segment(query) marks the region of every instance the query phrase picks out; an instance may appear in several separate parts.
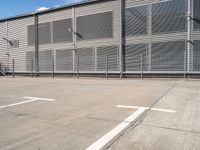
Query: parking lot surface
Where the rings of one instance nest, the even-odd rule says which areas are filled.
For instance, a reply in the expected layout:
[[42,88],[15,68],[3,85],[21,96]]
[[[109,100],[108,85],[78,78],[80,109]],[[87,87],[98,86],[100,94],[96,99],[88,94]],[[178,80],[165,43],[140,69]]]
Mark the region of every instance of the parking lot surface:
[[[200,82],[196,81],[166,80],[157,79],[135,80],[127,80],[83,79],[67,79],[58,78],[54,79],[48,78],[9,78],[1,77],[0,84],[0,150],[74,150],[91,149],[99,146],[103,149],[117,149],[121,150],[134,149],[142,150],[149,149],[200,149],[200,109]],[[119,126],[124,124],[123,129]]]

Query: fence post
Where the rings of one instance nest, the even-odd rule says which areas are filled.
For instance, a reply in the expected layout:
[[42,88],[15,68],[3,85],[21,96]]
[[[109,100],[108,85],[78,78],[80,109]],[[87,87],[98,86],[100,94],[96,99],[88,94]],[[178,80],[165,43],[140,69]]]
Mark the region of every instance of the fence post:
[[143,80],[143,54],[141,54],[141,61],[140,66],[141,64],[140,68],[141,66],[141,80]]
[[187,63],[186,62],[187,60],[186,51],[184,51],[184,80],[186,80],[186,69],[187,67],[186,68]]
[[31,78],[33,78],[33,59],[31,59]]
[[52,78],[54,78],[54,55],[52,58]]
[[13,62],[12,66],[13,64],[13,70],[12,75],[14,79],[15,75],[15,61],[14,58],[12,64]]
[[106,55],[106,65],[105,63],[106,67],[105,65],[106,69],[106,78],[108,81],[108,55]]
[[79,55],[77,53],[77,79],[79,79]]

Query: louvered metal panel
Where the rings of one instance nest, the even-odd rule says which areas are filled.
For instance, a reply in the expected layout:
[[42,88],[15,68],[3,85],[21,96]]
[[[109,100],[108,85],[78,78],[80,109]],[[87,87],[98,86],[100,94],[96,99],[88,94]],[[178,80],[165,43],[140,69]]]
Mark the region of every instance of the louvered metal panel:
[[[124,70],[127,71],[141,71],[141,61],[143,65],[143,71],[146,71],[148,67],[148,62],[147,58],[148,54],[147,44],[134,44],[132,45],[126,45],[125,49],[124,58]],[[141,59],[141,54],[142,56],[142,62]]]
[[[45,50],[47,51],[39,51],[39,71],[52,71],[52,56],[53,58],[52,52],[54,51],[50,50]],[[31,71],[32,65],[32,59],[33,61],[33,70],[35,70],[35,53],[32,51],[27,51],[26,54],[26,71]]]
[[56,50],[56,71],[73,71],[73,51],[71,50]]
[[70,18],[71,19],[67,19],[55,21],[53,23],[53,43],[64,42],[72,42],[72,34],[73,33],[69,32],[69,28],[72,29],[72,19]]
[[184,52],[186,48],[185,48],[186,46],[185,41],[173,41],[169,42],[164,42],[156,43],[152,43],[151,60],[151,70],[154,71],[183,71],[184,69]]
[[89,15],[77,17],[77,39],[78,41],[92,39],[108,38],[112,38],[113,36],[113,12],[104,12],[102,13],[101,13]]
[[46,50],[44,51],[39,51],[39,71],[52,71],[52,62],[53,54],[52,56],[53,51],[51,50]]
[[194,0],[193,5],[194,3],[194,7],[192,8],[194,8],[193,13],[194,29],[200,29],[200,0]]
[[[108,67],[108,71],[119,71],[119,50],[118,46],[104,46],[100,47],[97,47],[97,71],[106,71],[107,66]],[[107,65],[106,62],[106,58],[107,60]]]
[[35,53],[31,51],[27,51],[26,54],[26,71],[31,71],[32,67],[32,60],[33,62],[33,70],[35,70],[35,64],[34,66],[35,60]]
[[140,35],[147,34],[147,22],[148,6],[146,5],[142,6],[134,7],[130,8],[126,8],[125,15],[125,32],[126,36],[136,35]]
[[[44,23],[38,24],[38,40],[39,44],[50,44],[51,42],[50,24],[50,22],[46,22],[48,23]],[[35,44],[35,25],[29,25],[28,28],[28,45],[30,46]]]
[[194,41],[193,42],[193,71],[200,71],[200,40],[196,40]]
[[156,3],[152,4],[152,33],[159,33],[166,32],[164,33],[180,31],[185,31],[186,29],[186,5],[186,0],[168,0],[170,1],[159,2],[161,3]]
[[[77,50],[79,58],[79,71],[95,71],[95,58],[94,49],[92,48],[78,48]],[[75,70],[77,70],[78,60],[78,58],[76,54],[75,63]]]

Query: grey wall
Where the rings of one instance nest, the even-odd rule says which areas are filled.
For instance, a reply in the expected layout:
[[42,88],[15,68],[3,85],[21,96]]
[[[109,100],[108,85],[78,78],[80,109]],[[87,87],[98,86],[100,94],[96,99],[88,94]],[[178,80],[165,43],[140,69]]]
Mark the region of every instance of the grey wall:
[[[140,64],[139,59],[143,53],[143,68],[145,72],[171,72],[171,73],[183,71],[183,62],[184,52],[187,48],[185,44],[180,45],[180,43],[186,43],[187,35],[187,20],[186,16],[187,6],[187,0],[174,0],[170,1],[152,0],[125,0],[125,26],[124,30],[125,39],[123,56],[121,61],[120,36],[120,0],[111,0],[104,2],[92,3],[64,9],[38,15],[39,31],[39,56],[40,72],[51,72],[52,57],[54,57],[55,63],[55,72],[59,73],[66,72],[75,72],[77,67],[77,57],[73,50],[75,44],[79,53],[80,67],[80,72],[91,72],[100,73],[105,72],[105,59],[109,54],[108,66],[109,72],[120,73],[120,63],[124,62],[124,72],[129,73],[140,72]],[[0,36],[5,37],[10,40],[19,40],[19,47],[12,47],[5,41],[0,38],[0,62],[10,67],[12,71],[12,59],[15,59],[16,65],[16,72],[30,72],[31,56],[34,56],[34,35],[28,35],[28,29],[34,28],[34,17],[23,18],[0,22]],[[197,58],[199,48],[192,46],[190,56],[190,70],[199,71]],[[192,33],[192,40],[200,40],[200,30],[195,19],[195,24],[192,20],[192,29],[195,25],[195,29]],[[67,29],[71,28],[74,32],[78,32],[81,36],[73,35]],[[175,60],[163,59],[161,57],[170,56],[171,54]],[[199,6],[198,0],[192,0],[192,5],[195,1],[195,8]],[[155,69],[155,63],[158,65],[161,69]],[[198,19],[199,17],[195,11],[194,16]],[[166,60],[166,64],[161,64],[162,60]],[[28,42],[28,36],[33,40]],[[170,52],[172,46],[176,48]],[[67,23],[65,28],[64,25],[63,21]],[[9,58],[4,54],[9,53]],[[173,13],[168,11],[173,9]],[[58,35],[55,33],[64,33]],[[166,44],[165,48],[161,47]],[[102,20],[106,20],[102,24]],[[171,66],[172,67],[166,67],[166,65]],[[93,19],[93,22],[88,22]],[[107,13],[112,15],[105,15]],[[57,26],[56,30],[53,29]],[[48,24],[48,26],[42,26]],[[179,66],[177,68],[177,62]]]

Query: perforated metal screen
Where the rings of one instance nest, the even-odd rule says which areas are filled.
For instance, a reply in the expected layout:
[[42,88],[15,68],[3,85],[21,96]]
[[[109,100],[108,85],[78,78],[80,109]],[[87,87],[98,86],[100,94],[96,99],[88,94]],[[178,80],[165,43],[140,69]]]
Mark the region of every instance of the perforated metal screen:
[[[51,42],[50,24],[50,22],[46,22],[48,23],[44,23],[38,24],[38,40],[39,44],[50,44]],[[28,28],[28,45],[30,46],[35,44],[35,25],[29,25]]]
[[56,50],[56,71],[72,71],[73,69],[73,54],[72,50]]
[[194,29],[200,29],[200,0],[194,0],[194,6],[193,9],[194,7],[193,14],[194,12],[193,16],[194,24]]
[[[52,55],[53,51],[51,50],[47,50],[45,51],[39,51],[39,71],[52,71],[52,61],[53,53]],[[31,66],[32,60],[33,58],[33,70],[35,70],[35,53],[31,51],[27,51],[26,54],[26,69],[27,71],[31,71],[32,65]]]
[[[107,66],[108,67],[108,71],[118,71],[119,69],[119,51],[118,46],[104,46],[100,47],[97,47],[97,70],[100,71],[106,71]],[[106,63],[106,59],[107,59],[107,63],[106,65]],[[106,58],[107,57],[108,57],[108,59]]]
[[[94,71],[95,69],[95,59],[94,48],[80,48],[76,51],[78,52],[79,60],[79,70],[82,71]],[[78,58],[76,54],[75,65],[76,65],[75,70],[77,70]]]
[[[31,51],[27,51],[26,54],[26,71],[31,71],[32,65],[32,59],[34,64],[35,60],[35,53]],[[35,70],[35,68],[32,69]],[[33,66],[34,68],[34,65]]]
[[166,1],[152,4],[152,33],[158,33],[169,32],[180,31],[184,31],[186,28],[186,0],[168,0],[170,1]]
[[72,34],[73,33],[69,32],[69,28],[72,29],[72,19],[70,18],[71,19],[67,19],[55,21],[53,23],[53,41],[54,43],[61,42],[72,42]]
[[193,41],[193,48],[194,46],[193,51],[193,71],[200,71],[200,40],[197,40]]
[[146,5],[142,6],[129,8],[126,9],[125,14],[125,32],[126,36],[132,35],[136,35],[147,34],[147,22],[148,6]]
[[[146,71],[148,67],[147,61],[148,51],[147,44],[135,44],[131,45],[126,45],[125,49],[124,58],[124,70],[127,71],[141,71],[141,61],[142,63],[142,67],[143,71]],[[142,60],[141,58],[142,56]]]
[[95,14],[90,15],[77,17],[77,40],[82,40],[93,39],[108,38],[112,38],[113,36],[113,13],[111,12],[105,12],[101,13]]
[[170,42],[152,43],[151,60],[151,70],[154,71],[183,71],[184,69],[184,53],[186,45],[185,47],[185,41],[172,41]]

